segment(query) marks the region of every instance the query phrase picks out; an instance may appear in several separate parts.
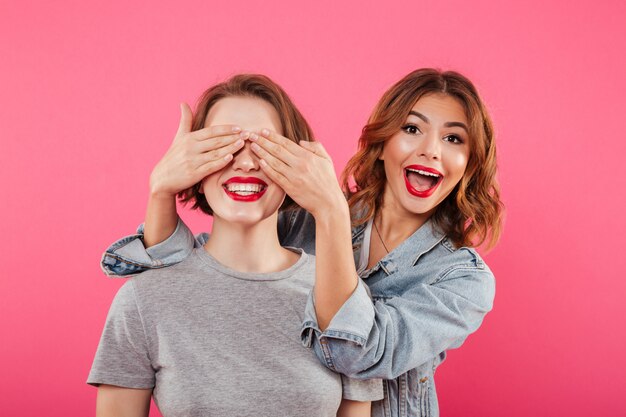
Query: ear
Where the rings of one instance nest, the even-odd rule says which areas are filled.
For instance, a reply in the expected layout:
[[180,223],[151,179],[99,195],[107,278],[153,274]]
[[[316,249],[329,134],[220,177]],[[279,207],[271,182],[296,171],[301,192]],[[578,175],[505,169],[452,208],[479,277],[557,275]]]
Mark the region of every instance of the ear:
[[384,161],[385,157],[384,159],[384,148],[383,148],[380,153],[378,157],[378,160]]

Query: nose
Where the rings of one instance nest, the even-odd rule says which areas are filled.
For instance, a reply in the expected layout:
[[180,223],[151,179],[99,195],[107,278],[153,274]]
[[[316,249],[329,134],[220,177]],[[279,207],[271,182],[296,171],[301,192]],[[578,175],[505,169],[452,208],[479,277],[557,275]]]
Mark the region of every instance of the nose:
[[246,141],[244,147],[236,153],[234,154],[232,166],[234,170],[246,172],[254,171],[260,168],[258,159],[254,153],[250,149],[251,143]]
[[431,131],[426,134],[419,143],[419,144],[416,150],[418,156],[423,156],[430,160],[439,160],[441,156],[441,139],[439,138],[439,134],[435,131]]

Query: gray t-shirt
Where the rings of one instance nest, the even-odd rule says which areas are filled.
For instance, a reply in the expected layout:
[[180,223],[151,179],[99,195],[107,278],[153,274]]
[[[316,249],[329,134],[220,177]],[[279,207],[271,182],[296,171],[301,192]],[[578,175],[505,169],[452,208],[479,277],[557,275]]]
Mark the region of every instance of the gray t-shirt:
[[172,267],[148,271],[130,280],[121,287],[112,304],[88,380],[90,384],[107,384],[131,388],[153,388],[153,398],[164,416],[334,416],[341,400],[343,379],[343,397],[355,400],[377,400],[382,398],[382,386],[379,380],[357,381],[342,377],[324,367],[310,350],[303,347],[300,340],[301,324],[308,294],[314,282],[314,257],[303,253],[296,264],[283,271],[269,274],[242,273],[221,265],[202,248],[198,248],[184,261]]

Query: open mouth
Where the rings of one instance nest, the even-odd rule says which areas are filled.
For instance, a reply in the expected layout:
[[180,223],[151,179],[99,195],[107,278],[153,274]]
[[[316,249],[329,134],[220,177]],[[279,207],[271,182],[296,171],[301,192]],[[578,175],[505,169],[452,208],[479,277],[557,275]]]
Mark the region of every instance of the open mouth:
[[412,165],[405,168],[404,173],[406,186],[409,193],[418,197],[427,197],[432,195],[444,178],[443,174],[432,168],[418,165]]
[[255,201],[261,198],[267,189],[268,185],[261,179],[254,177],[233,177],[223,183],[222,187],[227,195],[234,200],[248,202]]

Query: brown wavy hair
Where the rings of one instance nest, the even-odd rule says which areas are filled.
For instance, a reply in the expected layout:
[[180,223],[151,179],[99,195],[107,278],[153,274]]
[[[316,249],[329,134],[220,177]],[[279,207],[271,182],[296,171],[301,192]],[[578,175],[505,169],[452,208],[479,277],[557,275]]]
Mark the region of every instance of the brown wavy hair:
[[[220,100],[227,97],[249,97],[261,99],[272,105],[279,115],[283,135],[297,143],[301,141],[313,141],[313,134],[310,126],[284,90],[267,76],[258,74],[238,74],[223,82],[215,85],[206,90],[199,98],[193,118],[191,131],[195,131],[203,128],[208,113],[212,107]],[[177,198],[184,204],[190,203],[193,209],[198,209],[207,214],[212,215],[213,211],[209,205],[204,194],[200,192],[202,181],[179,193]],[[298,207],[296,203],[287,195],[279,210],[285,210]]]
[[486,242],[487,249],[495,246],[501,233],[503,207],[496,178],[496,149],[493,126],[485,106],[472,82],[458,72],[424,68],[410,73],[386,91],[375,107],[359,139],[358,151],[348,162],[342,175],[342,181],[353,216],[353,225],[359,225],[371,220],[381,206],[386,182],[383,161],[379,160],[385,141],[398,132],[405,123],[410,110],[420,98],[429,94],[441,93],[455,98],[463,107],[469,122],[470,154],[464,175],[452,192],[439,205],[431,218],[457,247],[468,246],[479,246]]

